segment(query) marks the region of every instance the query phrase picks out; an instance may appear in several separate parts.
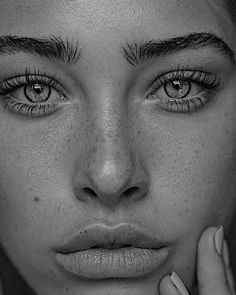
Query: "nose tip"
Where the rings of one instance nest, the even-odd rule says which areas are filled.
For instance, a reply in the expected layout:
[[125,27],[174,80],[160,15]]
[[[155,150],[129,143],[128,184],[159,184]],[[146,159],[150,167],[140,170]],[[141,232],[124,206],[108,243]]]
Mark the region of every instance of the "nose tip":
[[92,202],[98,202],[106,207],[113,207],[126,200],[131,201],[137,201],[146,195],[148,188],[148,179],[146,171],[139,160],[131,153],[125,152],[118,155],[113,154],[108,157],[107,153],[99,154],[99,158],[96,153],[94,157],[90,155],[84,163],[85,167],[82,170],[83,164],[77,172],[73,180],[73,189],[75,197],[79,200],[86,202],[90,200]]
[[112,195],[121,193],[130,177],[132,168],[130,163],[122,163],[122,160],[116,159],[118,160],[112,159],[108,159],[102,163],[93,163],[90,168],[90,179],[94,185],[95,190],[97,191],[98,195]]
[[104,163],[97,164],[95,160],[90,166],[89,172],[87,176],[89,180],[89,185],[83,187],[83,193],[88,197],[93,199],[95,198],[101,202],[105,206],[111,207],[116,205],[123,199],[132,199],[133,201],[138,200],[143,197],[146,193],[148,188],[147,186],[147,182],[144,175],[142,173],[138,172],[132,160],[127,160],[127,157],[126,160],[114,161],[116,160],[108,160]]

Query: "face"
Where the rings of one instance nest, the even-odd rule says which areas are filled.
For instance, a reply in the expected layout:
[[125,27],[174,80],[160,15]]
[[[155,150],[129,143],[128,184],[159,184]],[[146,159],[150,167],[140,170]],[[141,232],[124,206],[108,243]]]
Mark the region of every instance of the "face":
[[[0,15],[0,34],[33,38],[49,38],[54,36],[70,43],[71,55],[78,45],[74,60],[55,56],[55,50],[48,51],[49,40],[37,46],[31,40],[26,45],[26,40],[19,45],[15,39],[0,56],[0,86],[1,96],[0,119],[0,241],[7,255],[22,276],[37,294],[80,295],[96,294],[127,295],[156,294],[157,282],[173,270],[179,274],[189,289],[194,286],[196,246],[199,236],[207,226],[223,224],[227,235],[235,212],[236,174],[236,74],[232,54],[236,49],[234,41],[235,29],[221,1],[167,0],[130,1],[100,0],[49,1],[45,0],[31,1],[2,0]],[[167,255],[163,263],[156,269],[144,277],[114,277],[103,280],[68,274],[56,263],[57,249],[69,238],[87,226],[100,225],[112,228],[124,223],[144,228],[154,239],[166,243]],[[217,43],[222,49],[216,48],[212,41],[213,35],[208,35],[205,43],[200,33],[210,33],[220,38]],[[132,59],[138,51],[145,43],[149,53],[148,58],[141,54]],[[182,47],[170,41],[181,36]],[[192,33],[196,33],[195,39],[187,36]],[[169,39],[161,48],[159,43]]]

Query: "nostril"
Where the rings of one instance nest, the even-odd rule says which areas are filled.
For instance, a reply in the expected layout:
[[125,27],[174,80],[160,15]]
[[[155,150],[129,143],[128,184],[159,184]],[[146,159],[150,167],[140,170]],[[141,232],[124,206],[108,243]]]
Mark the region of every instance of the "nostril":
[[83,188],[83,189],[85,193],[93,196],[97,196],[95,192],[91,189],[87,187]]
[[[125,197],[126,196],[132,196],[135,192],[139,190],[139,188],[137,187],[132,187],[128,189],[124,192]],[[83,189],[85,193],[93,196],[97,196],[97,194],[91,189],[87,187],[83,188]]]
[[126,190],[123,194],[126,196],[132,196],[135,192],[139,190],[139,188],[135,186],[136,187],[132,187]]

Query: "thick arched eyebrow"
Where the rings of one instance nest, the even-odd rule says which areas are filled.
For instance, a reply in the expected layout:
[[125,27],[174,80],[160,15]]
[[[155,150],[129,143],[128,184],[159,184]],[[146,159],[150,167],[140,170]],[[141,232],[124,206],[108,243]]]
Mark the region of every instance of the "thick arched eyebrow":
[[0,36],[0,55],[6,55],[19,53],[23,52],[27,54],[36,55],[46,58],[56,60],[65,63],[72,64],[76,63],[80,59],[82,50],[79,46],[78,42],[70,41],[66,39],[64,40],[58,36],[52,36],[40,38],[6,35],[4,36]]
[[141,63],[146,62],[164,55],[167,55],[179,52],[183,50],[190,49],[212,48],[230,60],[235,65],[235,56],[233,51],[225,41],[219,37],[212,33],[207,33],[193,33],[186,35],[178,37],[162,40],[143,42],[139,44],[135,42],[133,43],[127,43],[122,47],[123,53],[124,58],[132,65],[137,65]]

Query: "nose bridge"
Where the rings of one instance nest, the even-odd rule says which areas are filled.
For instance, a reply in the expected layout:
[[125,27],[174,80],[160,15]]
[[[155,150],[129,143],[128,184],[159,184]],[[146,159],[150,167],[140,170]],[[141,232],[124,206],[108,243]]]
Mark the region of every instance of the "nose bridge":
[[120,103],[104,102],[98,106],[90,116],[90,125],[88,137],[89,141],[89,153],[87,161],[87,176],[94,191],[102,198],[109,197],[111,201],[120,197],[129,184],[134,173],[135,165],[135,161],[133,152],[129,142],[129,133],[126,108]]
[[115,107],[108,103],[108,104],[103,105],[103,110],[101,104],[98,111],[91,116],[93,117],[89,135],[90,149],[88,161],[88,175],[90,180],[98,194],[105,195],[120,195],[125,188],[128,182],[130,181],[134,167],[134,157],[129,144],[129,140],[126,111],[120,106],[116,105]]

